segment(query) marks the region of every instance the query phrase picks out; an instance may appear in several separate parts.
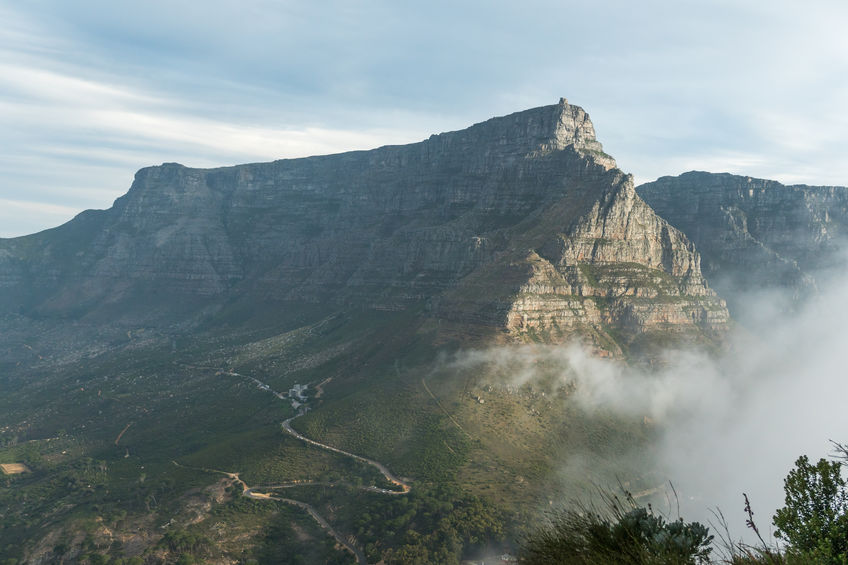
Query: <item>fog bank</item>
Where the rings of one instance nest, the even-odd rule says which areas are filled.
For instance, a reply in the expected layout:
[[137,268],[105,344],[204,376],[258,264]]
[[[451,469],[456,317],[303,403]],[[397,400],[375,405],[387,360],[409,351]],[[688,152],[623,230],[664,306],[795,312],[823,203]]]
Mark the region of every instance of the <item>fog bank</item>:
[[[791,314],[784,311],[785,297],[773,294],[747,294],[745,300],[747,327],[739,325],[731,331],[728,349],[716,356],[695,349],[666,351],[654,368],[633,368],[619,361],[593,357],[578,346],[523,346],[461,353],[454,362],[458,369],[486,363],[513,385],[556,381],[572,390],[568,398],[589,411],[605,409],[624,415],[649,417],[659,432],[656,474],[672,482],[680,495],[680,510],[684,518],[716,523],[711,510],[719,507],[728,520],[733,538],[750,538],[745,529],[743,491],[750,497],[758,525],[765,536],[772,531],[771,516],[783,503],[783,480],[800,454],[816,460],[833,452],[829,440],[848,442],[848,381],[844,354],[848,348],[848,289],[841,274],[821,283],[818,296],[811,296]],[[573,462],[563,463],[564,472],[573,472]]]

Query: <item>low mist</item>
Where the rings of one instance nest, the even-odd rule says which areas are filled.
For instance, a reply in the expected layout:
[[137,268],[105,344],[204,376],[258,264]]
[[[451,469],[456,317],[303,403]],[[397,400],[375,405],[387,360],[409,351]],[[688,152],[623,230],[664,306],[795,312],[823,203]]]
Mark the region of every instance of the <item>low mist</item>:
[[[807,297],[792,313],[786,313],[787,298],[779,293],[748,293],[744,298],[745,313],[736,313],[747,322],[732,329],[727,350],[717,355],[695,350],[668,350],[654,368],[635,368],[618,361],[593,357],[578,346],[528,346],[461,353],[454,362],[461,368],[485,363],[515,387],[526,383],[544,386],[545,381],[556,381],[573,389],[568,397],[588,411],[609,409],[622,416],[648,417],[659,432],[655,472],[673,483],[679,496],[680,512],[685,519],[718,525],[712,512],[718,507],[726,517],[732,538],[752,540],[745,527],[743,491],[749,495],[760,532],[768,539],[772,531],[771,519],[775,510],[783,505],[783,480],[801,454],[815,460],[833,453],[831,441],[848,442],[848,372],[845,357],[848,346],[848,290],[841,275],[819,283],[819,294]],[[563,462],[563,473],[574,472],[573,463]],[[671,513],[678,512],[674,500]]]

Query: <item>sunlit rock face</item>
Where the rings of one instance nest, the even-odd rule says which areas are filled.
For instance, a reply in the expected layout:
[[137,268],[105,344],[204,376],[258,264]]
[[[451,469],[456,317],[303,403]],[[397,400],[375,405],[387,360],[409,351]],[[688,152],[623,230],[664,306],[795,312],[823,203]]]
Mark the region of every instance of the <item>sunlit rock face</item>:
[[685,233],[695,244],[703,256],[704,270],[711,283],[724,295],[731,298],[747,291],[791,290],[797,301],[816,292],[818,284],[827,278],[829,272],[838,272],[845,264],[845,241],[848,236],[848,188],[799,185],[787,186],[777,182],[736,175],[690,172],[676,177],[665,177],[638,187],[637,191],[659,214]]
[[603,150],[586,111],[562,99],[559,103],[488,120],[464,130],[435,135],[419,143],[340,154],[213,169],[192,169],[171,163],[139,170],[129,191],[107,211],[86,212],[62,227],[26,237],[0,241],[0,308],[43,316],[93,316],[107,309],[120,318],[132,304],[136,315],[155,313],[167,319],[169,310],[155,305],[248,299],[335,305],[346,308],[403,310],[425,304],[428,315],[465,327],[492,328],[513,339],[565,340],[577,332],[605,349],[617,350],[617,343],[651,332],[720,333],[726,324],[727,310],[701,277],[698,253],[686,237],[659,217],[636,194],[632,181]]

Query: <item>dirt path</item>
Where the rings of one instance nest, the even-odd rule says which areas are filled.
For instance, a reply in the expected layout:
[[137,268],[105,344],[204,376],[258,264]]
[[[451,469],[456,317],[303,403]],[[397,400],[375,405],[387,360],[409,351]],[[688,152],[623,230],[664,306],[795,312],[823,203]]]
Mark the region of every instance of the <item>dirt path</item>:
[[334,482],[308,481],[293,481],[293,482],[274,485],[260,485],[252,487],[254,491],[259,490],[274,490],[308,486],[316,486],[331,487],[343,486],[352,489],[391,495],[401,495],[407,492],[380,488],[375,486],[356,485],[342,481]]
[[384,477],[390,482],[400,487],[403,490],[397,491],[374,488],[376,492],[380,492],[386,494],[397,495],[406,494],[412,489],[408,484],[396,476],[384,465],[376,461],[313,440],[306,437],[294,430],[291,426],[291,421],[300,416],[300,414],[284,421],[281,425],[285,431],[296,438],[317,447],[350,457],[374,467],[379,470]]
[[[358,548],[349,542],[322,517],[314,507],[304,502],[287,498],[276,497],[266,493],[255,492],[257,487],[249,487],[240,477],[239,473],[236,473],[214,469],[182,465],[176,461],[171,462],[176,466],[182,468],[210,473],[222,474],[232,479],[234,484],[240,484],[242,488],[242,495],[253,500],[273,500],[300,507],[308,512],[313,519],[341,545],[354,555],[360,565],[368,565],[364,553]],[[308,482],[296,483],[264,487],[262,489],[285,488],[315,484],[322,484]]]
[[279,501],[297,506],[307,511],[320,526],[333,536],[335,540],[354,555],[360,565],[368,565],[364,552],[349,542],[338,532],[310,505],[304,502],[292,499],[284,498],[280,498],[268,496],[267,498]]
[[233,371],[225,371],[221,370],[216,374],[221,374],[229,376],[238,377],[251,380],[259,388],[273,395],[282,400],[287,398],[287,394],[278,392],[270,388],[270,386],[255,378],[250,376],[241,374]]
[[325,379],[320,383],[314,387],[316,391],[315,397],[316,399],[320,398],[323,394],[324,392],[323,388],[324,386],[332,381],[332,377],[329,377]]
[[[328,486],[345,486],[387,495],[404,495],[410,492],[411,486],[393,473],[382,463],[308,438],[293,429],[290,422],[305,414],[305,410],[301,410],[298,414],[284,421],[281,426],[290,435],[311,445],[349,457],[376,468],[386,480],[399,487],[400,490],[386,489],[374,486],[356,486],[345,483],[328,483],[305,481],[295,481],[274,485],[250,487],[241,479],[238,473],[206,468],[185,466],[173,460],[174,465],[183,468],[226,475],[242,486],[242,495],[255,500],[272,500],[296,506],[308,512],[318,524],[342,546],[354,555],[360,565],[368,565],[363,551],[348,541],[319,514],[316,509],[307,503],[293,499],[278,497],[256,490],[273,490],[315,485]],[[287,400],[287,395],[273,390],[266,384],[255,378],[232,371],[218,370],[216,374],[249,379],[259,388],[272,394],[281,400]],[[316,398],[323,394],[323,386],[330,382],[332,378],[327,378],[315,387],[317,391]],[[423,381],[424,386],[438,404],[438,401]],[[129,424],[116,439],[116,443],[127,429]],[[462,429],[456,421],[448,415],[457,426]]]
[[421,382],[425,390],[436,403],[437,405],[442,411],[458,429],[462,431],[469,439],[474,439],[455,419],[443,406],[437,397],[433,393],[430,389],[426,382],[422,377]]
[[118,435],[115,440],[114,443],[117,447],[120,440],[127,430],[132,426],[134,422],[131,422],[126,425]]

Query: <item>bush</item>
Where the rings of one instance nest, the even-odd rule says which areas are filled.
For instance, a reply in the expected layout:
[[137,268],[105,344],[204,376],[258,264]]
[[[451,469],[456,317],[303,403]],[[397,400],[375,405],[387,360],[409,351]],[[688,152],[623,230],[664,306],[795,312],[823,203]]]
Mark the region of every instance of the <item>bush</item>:
[[775,535],[789,543],[788,553],[808,557],[812,562],[839,564],[848,562],[848,489],[840,471],[841,463],[821,459],[813,466],[806,456],[801,456],[784,481],[785,505],[774,514],[773,522],[777,529]]
[[522,549],[524,563],[531,565],[552,564],[571,564],[682,565],[708,562],[713,538],[706,527],[696,522],[685,523],[682,519],[667,521],[649,508],[637,506],[629,495],[624,503],[614,496],[605,497],[608,509],[601,511],[585,508],[564,511],[554,514],[549,525],[537,531],[526,539]]

